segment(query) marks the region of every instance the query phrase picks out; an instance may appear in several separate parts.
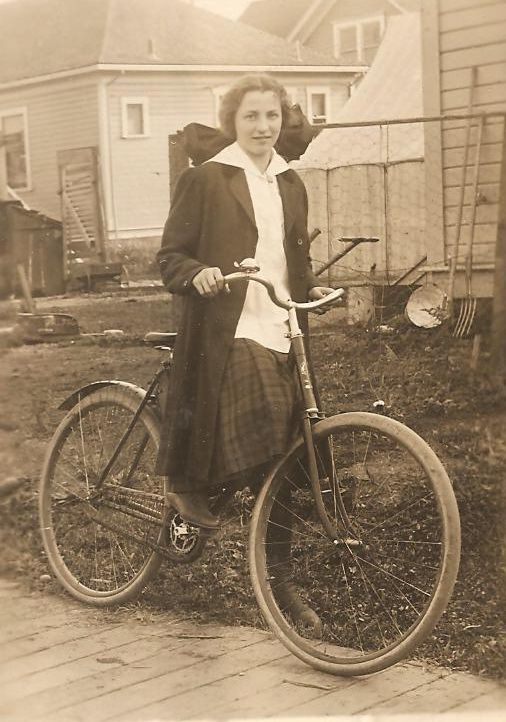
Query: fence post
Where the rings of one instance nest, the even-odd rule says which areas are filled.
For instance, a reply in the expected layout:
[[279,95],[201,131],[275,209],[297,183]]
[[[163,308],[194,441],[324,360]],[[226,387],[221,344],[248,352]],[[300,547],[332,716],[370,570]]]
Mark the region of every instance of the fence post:
[[502,153],[499,200],[499,208],[495,260],[492,330],[492,362],[494,373],[506,383],[506,116],[503,121],[503,130]]
[[6,152],[5,145],[2,140],[2,136],[0,133],[0,201],[5,201],[9,200],[8,190],[7,175]]

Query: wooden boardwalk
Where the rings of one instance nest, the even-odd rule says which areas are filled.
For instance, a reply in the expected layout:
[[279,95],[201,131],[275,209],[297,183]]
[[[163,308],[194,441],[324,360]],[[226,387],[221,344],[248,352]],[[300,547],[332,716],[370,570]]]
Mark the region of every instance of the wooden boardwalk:
[[153,615],[148,612],[111,613],[83,606],[69,598],[38,593],[30,594],[14,583],[0,579],[0,720],[7,722],[82,722],[204,719],[219,720],[272,717],[297,718],[364,715],[368,719],[379,717],[401,719],[403,715],[449,713],[471,720],[506,719],[506,688],[498,682],[412,663],[403,664],[366,678],[340,678],[316,672],[292,656],[266,631],[198,624],[164,614]]

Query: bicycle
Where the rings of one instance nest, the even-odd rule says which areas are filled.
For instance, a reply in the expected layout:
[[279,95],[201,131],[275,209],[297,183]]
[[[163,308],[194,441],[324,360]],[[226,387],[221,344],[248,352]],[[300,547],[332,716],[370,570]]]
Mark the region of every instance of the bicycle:
[[[360,675],[379,671],[409,656],[432,630],[447,606],[457,575],[460,552],[460,528],[458,510],[452,486],[444,467],[430,446],[410,428],[382,414],[354,411],[326,417],[318,408],[296,310],[313,311],[337,302],[345,292],[340,288],[321,300],[306,303],[284,302],[252,263],[246,261],[224,279],[227,283],[259,281],[275,303],[288,310],[291,341],[302,398],[301,433],[286,452],[265,474],[250,520],[249,563],[254,593],[267,624],[283,644],[301,660],[322,671],[343,675]],[[168,353],[145,390],[121,380],[101,380],[77,390],[60,406],[67,411],[50,442],[42,472],[39,507],[42,536],[50,567],[63,587],[79,600],[99,606],[125,602],[134,598],[157,572],[162,562],[192,563],[200,556],[209,535],[185,522],[176,511],[164,506],[165,481],[153,473],[159,439],[161,398],[167,393],[170,353],[176,334],[152,334],[147,339]],[[234,492],[225,490],[216,497],[213,512],[220,513]]]

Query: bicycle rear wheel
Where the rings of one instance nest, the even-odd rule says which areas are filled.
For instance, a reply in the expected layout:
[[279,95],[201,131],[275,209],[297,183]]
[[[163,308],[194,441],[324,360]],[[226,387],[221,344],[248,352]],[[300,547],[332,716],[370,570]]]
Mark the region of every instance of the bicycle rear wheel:
[[250,535],[250,567],[255,594],[267,623],[290,651],[317,669],[341,675],[356,675],[377,672],[407,657],[432,630],[449,602],[458,569],[460,550],[460,529],[458,511],[450,480],[436,455],[416,433],[394,420],[374,414],[355,412],[332,417],[316,424],[314,430],[322,494],[327,511],[337,528],[344,518],[346,528],[337,540],[326,534],[315,507],[302,442],[281,462],[260,493],[253,515]]
[[82,399],[67,413],[54,434],[47,452],[40,485],[39,508],[42,537],[50,566],[61,584],[78,600],[100,606],[128,601],[138,594],[159,568],[162,559],[155,546],[162,540],[163,494],[163,479],[154,473],[159,437],[158,419],[146,406],[102,486],[97,489],[97,481],[140,404],[144,392],[136,387],[111,385],[94,392]]

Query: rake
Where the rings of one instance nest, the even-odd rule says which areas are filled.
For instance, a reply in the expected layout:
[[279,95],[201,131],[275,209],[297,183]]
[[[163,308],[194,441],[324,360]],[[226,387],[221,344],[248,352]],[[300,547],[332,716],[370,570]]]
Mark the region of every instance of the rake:
[[473,244],[476,213],[478,189],[481,149],[484,121],[484,116],[481,116],[478,121],[476,147],[473,174],[473,180],[471,202],[471,213],[469,227],[469,236],[467,244],[465,262],[465,285],[466,295],[461,302],[458,319],[452,335],[457,338],[463,338],[467,337],[472,327],[477,307],[477,299],[472,293],[472,248]]

